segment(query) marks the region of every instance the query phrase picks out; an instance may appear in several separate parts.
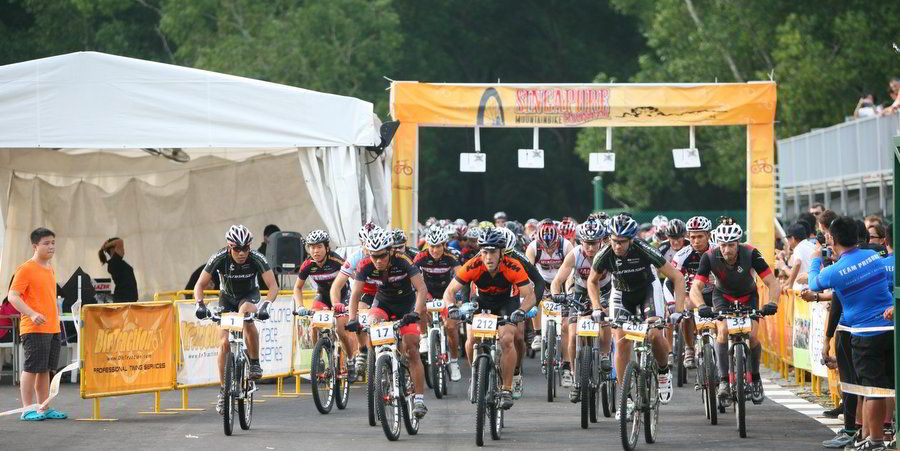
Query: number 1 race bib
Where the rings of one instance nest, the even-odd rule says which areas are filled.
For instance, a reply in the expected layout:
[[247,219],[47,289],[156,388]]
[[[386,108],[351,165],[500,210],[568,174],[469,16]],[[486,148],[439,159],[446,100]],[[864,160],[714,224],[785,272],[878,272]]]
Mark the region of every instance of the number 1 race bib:
[[472,325],[473,329],[473,334],[475,337],[492,338],[497,335],[497,325],[498,321],[496,315],[488,314],[478,314],[473,317]]
[[233,331],[243,331],[244,314],[240,313],[233,313],[224,313],[220,315],[220,327],[223,329]]

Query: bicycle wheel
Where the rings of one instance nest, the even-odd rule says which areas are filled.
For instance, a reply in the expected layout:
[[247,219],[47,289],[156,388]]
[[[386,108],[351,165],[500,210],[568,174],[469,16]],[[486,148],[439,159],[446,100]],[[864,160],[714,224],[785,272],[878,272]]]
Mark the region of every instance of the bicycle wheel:
[[236,367],[236,374],[239,378],[239,385],[243,396],[237,400],[239,426],[244,430],[249,430],[251,425],[253,404],[253,395],[250,391],[252,387],[252,383],[249,377],[249,369],[246,361],[241,360]]
[[717,385],[715,358],[712,346],[708,344],[703,346],[703,368],[702,370],[705,374],[705,387],[702,387],[705,393],[709,421],[711,425],[716,425],[718,412],[716,387]]
[[546,362],[547,384],[547,402],[553,402],[554,400],[556,388],[555,384],[556,366],[556,326],[554,322],[547,322],[546,333],[547,338],[546,343],[544,361]]
[[428,352],[423,354],[419,354],[423,367],[424,371],[425,381],[428,388],[433,388],[433,381],[431,377],[431,373],[429,357]]
[[501,126],[505,123],[503,106],[500,96],[496,89],[491,87],[486,89],[481,98],[479,103],[479,107],[476,114],[476,123],[480,126]]
[[402,364],[399,369],[399,376],[400,398],[398,401],[401,407],[401,412],[406,430],[409,435],[416,435],[418,431],[419,421],[413,414],[415,392],[412,380],[409,376],[409,369]]
[[367,353],[366,375],[367,385],[366,389],[367,397],[367,402],[368,420],[370,426],[377,426],[377,417],[375,411],[375,353],[374,349],[370,348]]
[[[644,433],[646,443],[651,444],[655,442],[657,430],[657,426],[659,414],[659,392],[656,365],[651,365],[651,367],[645,371],[645,383],[646,387],[644,392],[647,397],[647,408],[643,411]],[[648,359],[653,359],[649,355]]]
[[390,441],[395,441],[399,438],[400,432],[401,413],[399,404],[400,400],[395,398],[393,392],[393,378],[392,355],[386,354],[379,357],[376,364],[375,375],[375,396],[376,412],[386,437]]
[[487,400],[489,379],[488,374],[490,367],[489,358],[485,357],[481,357],[476,360],[476,365],[475,369],[476,375],[476,425],[475,423],[476,446],[484,446],[484,437],[485,417],[488,416],[488,403],[491,401]]
[[642,416],[637,408],[641,395],[639,389],[639,376],[637,364],[633,361],[627,365],[623,380],[623,391],[621,399],[619,401],[619,423],[620,435],[623,447],[627,451],[634,451],[640,434]]
[[339,410],[343,410],[347,407],[349,400],[350,387],[349,374],[349,366],[355,363],[349,359],[339,342],[334,353],[335,359],[336,376],[334,379],[333,397]]
[[226,436],[231,436],[233,431],[234,417],[234,376],[235,370],[232,352],[228,352],[224,357],[224,387],[223,391],[224,403],[222,412],[223,418],[224,432]]
[[734,379],[735,399],[735,410],[738,430],[740,438],[746,438],[745,409],[745,382],[746,364],[744,348],[741,344],[734,347],[733,362],[736,376]]
[[[592,355],[589,349],[581,349],[578,357],[576,370],[578,375],[581,404],[581,429],[587,429],[590,421],[590,412],[593,402],[591,398],[593,393],[591,387],[591,380],[590,375],[591,369]],[[594,414],[596,418],[596,411]]]
[[314,347],[311,359],[310,377],[312,394],[314,403],[318,411],[322,414],[328,414],[332,409],[334,402],[334,384],[335,368],[332,356],[331,348],[332,344],[326,337],[322,337],[316,343]]
[[503,410],[498,407],[498,397],[501,386],[499,382],[499,375],[497,371],[497,367],[492,364],[489,373],[488,390],[486,397],[488,405],[488,417],[490,420],[490,430],[492,440],[500,440],[503,418]]
[[429,363],[427,368],[430,373],[430,378],[432,381],[432,388],[437,399],[442,399],[445,390],[444,383],[444,379],[442,373],[444,368],[441,364],[440,353],[441,346],[440,339],[440,332],[433,329],[429,335],[429,344],[430,352],[428,353]]
[[686,369],[684,365],[684,361],[685,343],[683,334],[675,330],[674,350],[673,348],[674,358],[674,373],[677,387],[682,387],[686,382],[687,376]]

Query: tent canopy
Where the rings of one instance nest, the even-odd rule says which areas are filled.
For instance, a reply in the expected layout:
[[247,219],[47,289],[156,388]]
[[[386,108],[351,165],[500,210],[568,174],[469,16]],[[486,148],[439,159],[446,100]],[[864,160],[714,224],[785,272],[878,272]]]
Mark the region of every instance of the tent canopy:
[[[96,255],[104,240],[115,235],[126,240],[126,260],[134,267],[142,299],[157,291],[183,288],[192,271],[224,243],[223,233],[230,224],[243,223],[254,231],[256,245],[262,241],[262,228],[269,223],[300,232],[323,227],[331,233],[333,245],[352,245],[357,227],[366,219],[385,224],[389,221],[389,167],[384,158],[373,160],[361,147],[377,144],[379,123],[371,103],[356,99],[206,71],[91,52],[79,52],[0,67],[0,208],[4,220],[0,279],[7,280],[18,265],[32,254],[27,233],[41,225],[57,232],[56,270],[60,283],[80,265],[96,278],[109,276]],[[182,164],[147,153],[144,149],[181,148],[192,159]]]

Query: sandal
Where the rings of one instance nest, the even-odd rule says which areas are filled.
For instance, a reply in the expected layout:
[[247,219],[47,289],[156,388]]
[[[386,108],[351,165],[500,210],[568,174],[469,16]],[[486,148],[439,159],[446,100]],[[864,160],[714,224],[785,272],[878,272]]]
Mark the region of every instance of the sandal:
[[33,410],[22,413],[24,414],[19,418],[24,421],[41,421],[46,419],[46,415]]
[[67,414],[58,411],[54,409],[48,409],[44,414],[47,419],[66,419],[68,418]]

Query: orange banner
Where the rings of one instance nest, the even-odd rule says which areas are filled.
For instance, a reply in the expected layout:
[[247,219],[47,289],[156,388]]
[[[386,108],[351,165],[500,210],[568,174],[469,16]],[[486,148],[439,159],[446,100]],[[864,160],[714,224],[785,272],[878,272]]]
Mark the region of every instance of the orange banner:
[[393,82],[391,112],[395,120],[429,126],[539,127],[667,126],[688,125],[736,125],[773,123],[775,114],[776,86],[774,82],[738,84],[694,84],[542,85],[450,85],[413,82]]
[[175,312],[173,303],[135,303],[124,304],[88,305],[82,309],[83,328],[81,336],[82,344],[83,376],[81,382],[81,394],[83,398],[171,389],[175,386],[174,344],[175,340],[174,317]]

